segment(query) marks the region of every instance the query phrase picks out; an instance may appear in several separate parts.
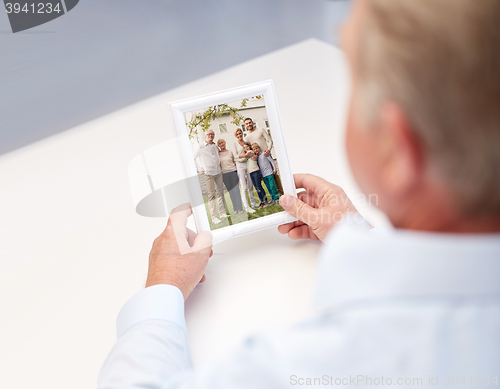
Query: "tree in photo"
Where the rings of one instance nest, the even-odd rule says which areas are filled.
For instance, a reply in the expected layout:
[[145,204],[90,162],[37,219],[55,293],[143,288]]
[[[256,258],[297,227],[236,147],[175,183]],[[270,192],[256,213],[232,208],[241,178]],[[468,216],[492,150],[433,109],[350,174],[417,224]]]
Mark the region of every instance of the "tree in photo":
[[[232,119],[231,123],[237,126],[241,125],[245,118],[239,113],[239,109],[246,107],[250,98],[246,98],[241,101],[239,108],[231,107],[228,103],[211,106],[205,109],[202,113],[198,114],[191,120],[185,123],[189,129],[189,138],[195,138],[198,134],[198,128],[199,126],[204,133],[208,130],[212,121],[224,115],[230,115]],[[263,95],[255,96],[256,99],[262,99]]]

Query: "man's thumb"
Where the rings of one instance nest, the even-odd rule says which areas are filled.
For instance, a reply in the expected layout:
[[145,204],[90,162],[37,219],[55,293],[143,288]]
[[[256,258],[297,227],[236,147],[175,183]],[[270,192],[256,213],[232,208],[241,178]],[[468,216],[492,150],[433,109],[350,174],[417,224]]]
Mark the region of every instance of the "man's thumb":
[[210,251],[213,245],[212,238],[213,240],[213,238],[212,234],[208,231],[201,231],[196,237],[193,243],[192,248],[193,251],[206,250]]
[[293,216],[306,224],[310,225],[311,220],[311,216],[314,214],[316,217],[317,210],[305,203],[299,199],[290,195],[283,195],[279,200],[281,206],[288,212]]

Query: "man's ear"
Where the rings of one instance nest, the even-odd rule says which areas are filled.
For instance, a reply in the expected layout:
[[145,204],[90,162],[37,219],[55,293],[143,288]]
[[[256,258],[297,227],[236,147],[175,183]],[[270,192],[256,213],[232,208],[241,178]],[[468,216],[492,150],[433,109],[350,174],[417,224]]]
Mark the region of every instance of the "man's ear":
[[414,189],[422,178],[423,172],[423,148],[406,114],[399,105],[392,103],[385,103],[380,112],[380,123],[378,140],[379,144],[380,159],[382,163],[380,180],[381,179],[387,194],[392,197],[399,197],[408,193]]

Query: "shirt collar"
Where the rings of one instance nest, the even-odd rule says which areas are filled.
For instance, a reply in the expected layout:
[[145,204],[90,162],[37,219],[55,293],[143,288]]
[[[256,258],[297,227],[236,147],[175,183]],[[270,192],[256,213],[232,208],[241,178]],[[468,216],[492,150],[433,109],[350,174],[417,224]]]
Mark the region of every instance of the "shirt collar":
[[315,303],[316,307],[323,307],[367,299],[418,296],[472,296],[500,294],[500,234],[453,234],[418,232],[406,230],[391,230],[385,234],[377,234],[375,229],[371,230],[367,223],[357,223],[351,218],[332,229],[321,251],[318,269]]

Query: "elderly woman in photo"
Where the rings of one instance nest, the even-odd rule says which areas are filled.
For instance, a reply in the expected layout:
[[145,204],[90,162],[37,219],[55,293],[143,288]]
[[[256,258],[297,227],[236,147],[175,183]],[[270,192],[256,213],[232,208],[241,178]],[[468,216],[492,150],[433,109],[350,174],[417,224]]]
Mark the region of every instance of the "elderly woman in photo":
[[224,139],[219,139],[217,143],[220,150],[219,152],[219,156],[223,177],[223,181],[228,191],[233,205],[234,213],[239,214],[243,213],[239,183],[236,165],[235,156],[232,151],[226,149],[226,143]]
[[241,193],[244,207],[247,212],[252,213],[255,211],[249,207],[248,200],[246,195],[247,191],[250,199],[250,203],[252,207],[256,208],[257,206],[254,195],[253,187],[251,178],[247,169],[246,156],[244,149],[243,131],[239,128],[237,128],[234,133],[237,141],[230,145],[230,150],[234,153],[235,157],[237,172],[239,178],[239,182],[241,186]]

